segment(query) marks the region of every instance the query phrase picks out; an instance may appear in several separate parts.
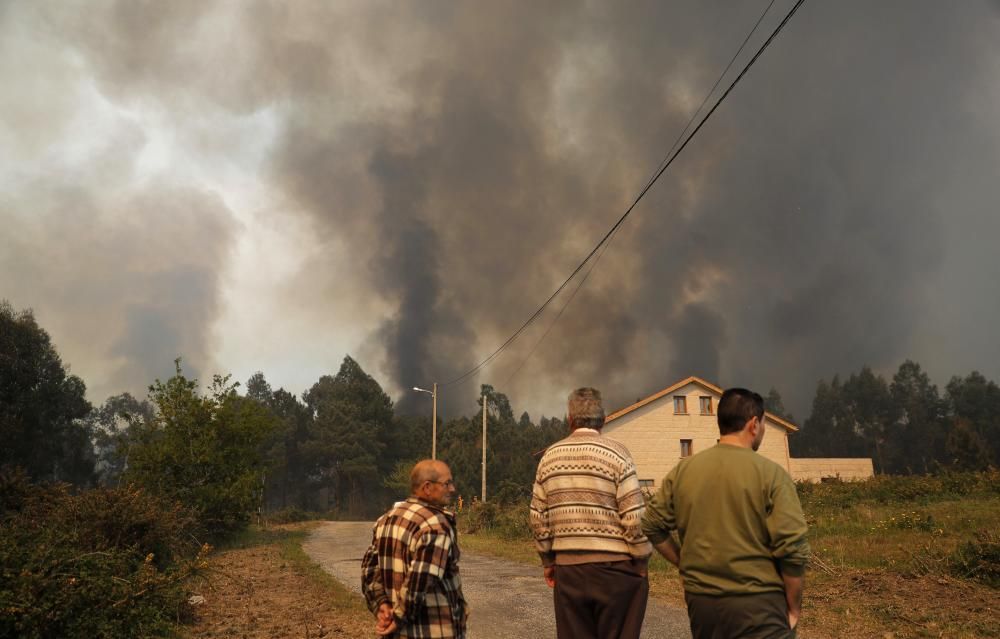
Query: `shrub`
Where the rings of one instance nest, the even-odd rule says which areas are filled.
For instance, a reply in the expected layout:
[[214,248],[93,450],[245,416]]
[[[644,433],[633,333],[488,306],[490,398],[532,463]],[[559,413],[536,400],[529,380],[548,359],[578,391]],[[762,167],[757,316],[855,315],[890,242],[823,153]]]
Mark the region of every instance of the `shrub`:
[[505,506],[510,505],[521,507],[531,499],[531,486],[524,485],[505,478],[499,485],[497,489],[493,500]]
[[848,508],[861,503],[891,504],[898,503],[926,503],[936,500],[952,499],[973,495],[992,495],[1000,492],[1000,471],[992,469],[982,472],[946,473],[935,475],[922,475],[904,476],[882,475],[858,482],[799,483],[797,489],[804,509],[809,512],[825,507]]
[[260,450],[276,425],[275,417],[258,402],[238,396],[228,377],[215,376],[207,397],[197,393],[197,382],[183,377],[178,361],[176,375],[164,383],[158,380],[150,389],[150,398],[155,408],[155,416],[147,423],[141,424],[131,445],[125,479],[163,498],[179,502],[195,512],[200,528],[214,539],[221,539],[247,524],[260,500],[261,481],[264,465]]
[[982,530],[977,533],[975,539],[960,545],[952,554],[951,569],[956,576],[977,580],[994,588],[1000,588],[1000,533],[994,530]]
[[474,534],[478,532],[487,532],[506,539],[521,539],[530,538],[531,534],[528,519],[528,508],[523,504],[513,504],[505,505],[491,501],[486,503],[477,502],[463,511],[459,518],[460,530],[464,533]]
[[184,581],[205,566],[203,557],[210,549],[193,541],[189,534],[193,521],[189,513],[175,504],[156,499],[137,489],[98,489],[74,495],[66,485],[31,486],[20,476],[0,472],[0,606],[0,636],[33,638],[52,637],[144,637],[168,635],[173,623],[186,613]]
[[266,515],[266,519],[269,523],[280,524],[314,520],[322,518],[321,514],[313,512],[309,512],[294,506],[281,509]]

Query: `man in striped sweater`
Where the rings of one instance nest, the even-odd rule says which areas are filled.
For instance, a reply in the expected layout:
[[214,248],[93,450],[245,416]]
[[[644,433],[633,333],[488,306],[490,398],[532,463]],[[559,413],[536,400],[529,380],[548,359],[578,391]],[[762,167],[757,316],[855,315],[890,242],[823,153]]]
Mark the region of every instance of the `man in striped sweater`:
[[641,530],[644,502],[631,454],[623,444],[600,435],[605,419],[600,392],[592,388],[579,388],[569,395],[567,414],[571,435],[547,448],[538,466],[531,504],[530,520],[548,586],[553,587],[558,639],[639,639],[648,593],[647,566],[653,548]]

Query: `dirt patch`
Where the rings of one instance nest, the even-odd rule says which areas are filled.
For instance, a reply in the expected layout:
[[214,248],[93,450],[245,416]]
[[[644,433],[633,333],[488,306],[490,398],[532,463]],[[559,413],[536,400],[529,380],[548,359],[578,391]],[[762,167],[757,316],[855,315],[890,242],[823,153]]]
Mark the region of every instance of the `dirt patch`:
[[372,634],[373,622],[360,602],[343,602],[344,594],[317,580],[283,557],[278,544],[222,552],[213,558],[210,580],[197,590],[207,602],[196,607],[196,621],[184,630],[184,636],[250,639],[303,639],[364,637]]
[[975,583],[939,575],[909,576],[874,570],[859,570],[818,577],[807,583],[805,607],[800,636],[815,639],[846,637],[880,637],[886,639],[905,639],[919,637],[946,637],[959,639],[989,637],[1000,637],[1000,591]]

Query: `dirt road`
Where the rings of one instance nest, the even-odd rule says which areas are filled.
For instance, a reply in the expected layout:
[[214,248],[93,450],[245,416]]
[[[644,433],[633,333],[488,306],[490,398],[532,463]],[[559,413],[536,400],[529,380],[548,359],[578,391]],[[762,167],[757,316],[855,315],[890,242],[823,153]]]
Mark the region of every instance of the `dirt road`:
[[[461,564],[463,589],[471,609],[469,639],[542,639],[555,636],[551,591],[542,580],[540,568],[462,551]],[[313,531],[303,547],[310,557],[336,578],[354,591],[360,593],[360,561],[370,540],[372,522],[326,522]],[[642,635],[643,639],[674,639],[690,637],[686,610],[649,601]]]

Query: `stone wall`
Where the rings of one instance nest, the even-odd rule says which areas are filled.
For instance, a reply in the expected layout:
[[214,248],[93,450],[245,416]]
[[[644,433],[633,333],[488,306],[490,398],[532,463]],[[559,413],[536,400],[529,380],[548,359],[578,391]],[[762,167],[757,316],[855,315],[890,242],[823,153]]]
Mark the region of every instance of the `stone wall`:
[[838,478],[845,481],[863,480],[873,476],[873,466],[871,458],[790,458],[789,463],[789,468],[792,478],[797,481],[803,481],[818,482],[825,478]]

